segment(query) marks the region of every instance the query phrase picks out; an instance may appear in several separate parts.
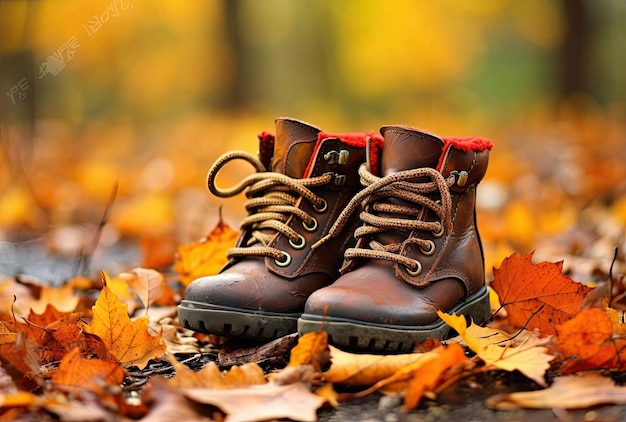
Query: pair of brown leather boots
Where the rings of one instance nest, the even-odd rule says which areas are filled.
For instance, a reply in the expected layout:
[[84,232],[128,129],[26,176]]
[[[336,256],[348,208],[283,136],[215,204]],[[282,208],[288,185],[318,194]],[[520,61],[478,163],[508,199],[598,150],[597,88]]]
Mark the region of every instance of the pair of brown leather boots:
[[[406,352],[428,337],[445,338],[449,329],[436,315],[437,310],[467,315],[479,323],[490,314],[488,289],[485,283],[483,251],[476,224],[475,211],[476,188],[486,172],[491,142],[484,138],[442,138],[403,126],[385,126],[380,131],[382,137],[374,132],[329,134],[296,119],[276,119],[276,135],[261,133],[259,156],[239,151],[228,153],[219,158],[208,173],[209,190],[217,197],[227,197],[245,191],[247,215],[241,224],[241,234],[236,245],[227,252],[229,261],[219,274],[197,279],[188,286],[179,308],[179,318],[183,326],[197,331],[226,336],[267,340],[296,332],[303,334],[323,327],[333,344],[347,348],[383,352]],[[229,190],[215,186],[215,176],[225,164],[234,159],[247,160],[257,171]]]

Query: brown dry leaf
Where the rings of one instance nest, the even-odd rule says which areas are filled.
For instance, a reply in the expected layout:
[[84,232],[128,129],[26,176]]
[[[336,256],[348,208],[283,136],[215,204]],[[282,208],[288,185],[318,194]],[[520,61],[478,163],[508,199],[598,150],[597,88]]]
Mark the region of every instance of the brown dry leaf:
[[[43,314],[37,314],[31,311],[24,323],[13,321],[6,323],[0,323],[14,333],[20,333],[23,337],[20,344],[7,344],[0,346],[0,355],[21,371],[27,370],[37,373],[41,367],[61,360],[66,353],[75,347],[79,347],[83,353],[95,355],[101,358],[109,357],[106,347],[100,338],[84,332],[76,325],[81,313],[64,313],[59,311],[52,305],[48,304]],[[41,375],[47,376],[51,375],[46,371]]]
[[44,330],[42,335],[38,342],[40,354],[39,357],[39,364],[42,365],[58,362],[63,359],[66,354],[74,348],[79,348],[81,352],[87,355],[92,355],[101,359],[110,359],[112,358],[103,342],[99,337],[84,332],[81,328],[74,324],[67,324],[61,326],[54,330]]
[[330,350],[328,344],[327,332],[322,331],[305,333],[303,336],[299,337],[297,345],[291,350],[289,362],[288,366],[312,365],[315,370],[319,372],[326,366],[330,358]]
[[119,278],[126,282],[129,287],[138,295],[144,307],[147,308],[158,300],[166,291],[169,287],[166,283],[162,274],[152,269],[136,268],[129,272],[125,272],[118,275]]
[[183,364],[179,362],[174,358],[169,359],[176,372],[175,376],[166,380],[167,384],[173,387],[182,388],[225,389],[264,384],[267,382],[263,371],[256,363],[249,363],[239,366],[234,366],[228,371],[224,372],[220,371],[214,362],[210,362],[203,368],[199,371],[193,371]]
[[140,419],[143,422],[158,422],[217,421],[223,419],[222,413],[216,410],[213,418],[206,414],[207,409],[200,406],[193,406],[194,402],[190,401],[182,395],[180,390],[170,387],[163,378],[155,377],[150,380],[149,385],[151,388],[148,394],[148,402],[149,406],[148,413]]
[[518,392],[493,396],[485,401],[488,407],[500,410],[508,410],[524,408],[539,409],[582,409],[605,404],[626,404],[626,386],[616,386],[612,379],[595,372],[590,372],[577,375],[572,375],[557,377],[549,388],[542,390],[523,392]]
[[113,413],[114,406],[109,406],[103,401],[85,400],[78,397],[69,397],[63,396],[62,401],[61,399],[48,403],[44,406],[45,410],[57,416],[58,420],[65,422],[97,422],[117,420],[126,420]]
[[85,326],[85,330],[89,333],[96,335],[102,339],[112,355],[124,366],[136,365],[141,368],[145,367],[150,359],[156,358],[164,354],[166,350],[166,345],[160,332],[155,336],[151,335],[148,329],[149,321],[148,317],[143,317],[131,322],[128,313],[127,305],[121,302],[107,287],[108,276],[103,271],[102,276],[104,285],[93,309],[93,318],[90,324]]
[[115,362],[96,359],[84,359],[79,348],[75,348],[68,352],[61,361],[57,370],[51,380],[53,387],[61,391],[79,395],[85,391],[88,391],[101,397],[110,394],[109,388],[118,388],[124,380],[126,374],[124,370],[119,364]]
[[226,415],[225,422],[253,422],[287,418],[295,421],[312,422],[317,420],[316,410],[324,404],[325,399],[311,392],[308,386],[302,383],[282,385],[267,384],[258,386],[223,390],[213,389],[183,389],[182,393],[188,398],[197,402],[212,405],[222,410]]
[[503,370],[510,371],[518,370],[526,376],[541,385],[546,386],[544,376],[550,366],[550,362],[555,358],[549,352],[548,348],[538,344],[537,340],[529,336],[527,342],[515,347],[510,346],[509,343],[502,343],[502,333],[488,327],[481,327],[473,323],[467,328],[465,316],[451,315],[438,311],[439,317],[458,332],[468,346],[487,364]]
[[0,355],[3,363],[7,364],[23,374],[34,375],[39,374],[43,371],[40,365],[41,357],[42,353],[39,346],[23,332],[20,332],[15,343],[9,343],[0,345]]
[[562,262],[553,263],[543,262],[536,264],[532,263],[533,252],[522,256],[515,253],[504,260],[499,269],[494,269],[494,279],[491,284],[507,312],[509,322],[518,327],[526,327],[531,330],[537,328],[547,334],[556,334],[555,326],[561,324],[577,315],[581,307],[582,302],[586,295],[592,289],[574,281],[562,273]]
[[613,339],[614,325],[606,313],[596,308],[587,308],[574,318],[557,327],[557,347],[565,360],[564,365],[558,370],[563,373],[568,373],[593,369],[603,369],[624,370],[624,365],[620,356],[626,349],[626,339],[622,338]]
[[233,230],[220,218],[218,224],[206,238],[194,243],[188,244],[182,244],[178,248],[176,261],[174,267],[174,271],[179,274],[181,282],[186,286],[195,279],[203,276],[216,275],[227,262],[226,255],[227,250],[233,246],[238,239],[239,233]]
[[321,374],[325,380],[336,384],[341,384],[357,386],[371,386],[394,375],[403,368],[416,364],[420,365],[438,357],[437,351],[433,351],[425,353],[418,353],[391,355],[355,354],[342,351],[330,345],[332,366],[325,372]]
[[67,352],[76,347],[80,349],[83,354],[93,356],[101,359],[110,360],[113,358],[110,354],[106,346],[101,338],[93,334],[87,333],[75,324],[66,324],[59,327],[55,330],[48,333],[61,345],[63,345],[63,349]]
[[463,348],[456,343],[451,346],[441,349],[436,359],[429,361],[428,365],[423,365],[414,371],[411,378],[408,383],[408,387],[404,401],[404,410],[414,409],[417,405],[426,391],[433,391],[447,379],[444,375],[446,371],[467,361],[468,359],[465,355]]

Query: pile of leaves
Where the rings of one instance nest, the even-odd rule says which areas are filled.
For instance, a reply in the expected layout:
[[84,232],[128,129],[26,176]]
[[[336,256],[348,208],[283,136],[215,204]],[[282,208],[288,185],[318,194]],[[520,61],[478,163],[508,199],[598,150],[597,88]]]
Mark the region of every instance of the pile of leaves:
[[207,239],[179,247],[173,276],[142,267],[113,277],[103,272],[97,280],[77,276],[58,288],[22,278],[0,279],[0,421],[31,417],[43,420],[198,420],[259,421],[283,418],[301,421],[314,421],[321,406],[335,406],[376,392],[403,396],[403,410],[413,409],[449,387],[486,372],[517,371],[537,385],[538,391],[518,392],[490,397],[485,403],[493,409],[532,408],[584,408],[601,404],[626,404],[626,388],[615,384],[609,374],[626,371],[626,325],[619,301],[626,294],[625,277],[608,274],[606,282],[590,288],[564,275],[562,263],[533,262],[533,254],[508,256],[494,272],[491,285],[493,317],[482,327],[460,315],[438,313],[459,335],[445,341],[430,339],[416,346],[414,353],[393,355],[356,354],[329,346],[324,330],[299,337],[292,335],[246,349],[228,351],[228,343],[222,338],[192,332],[179,325],[175,310],[186,285],[198,275],[216,272],[223,263],[224,249],[231,245],[238,234],[221,221]]

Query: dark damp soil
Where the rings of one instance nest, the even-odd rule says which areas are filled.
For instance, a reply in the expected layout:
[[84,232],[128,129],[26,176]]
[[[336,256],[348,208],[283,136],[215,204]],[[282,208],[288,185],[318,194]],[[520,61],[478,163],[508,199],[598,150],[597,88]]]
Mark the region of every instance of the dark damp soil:
[[417,409],[406,412],[402,410],[402,398],[386,396],[379,394],[341,404],[337,409],[323,409],[318,412],[320,422],[351,421],[412,422],[442,422],[446,421],[463,422],[537,422],[549,421],[570,422],[591,421],[614,422],[626,420],[626,406],[605,406],[581,410],[517,410],[497,411],[486,407],[485,400],[493,395],[513,392],[534,390],[541,387],[517,373],[489,372],[458,382],[432,399],[423,399]]

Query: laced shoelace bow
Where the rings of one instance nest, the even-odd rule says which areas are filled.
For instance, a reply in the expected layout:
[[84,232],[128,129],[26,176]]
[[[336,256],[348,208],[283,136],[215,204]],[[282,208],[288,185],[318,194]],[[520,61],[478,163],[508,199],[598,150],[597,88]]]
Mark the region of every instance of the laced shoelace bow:
[[[455,176],[444,177],[437,170],[430,168],[421,168],[403,171],[383,177],[374,176],[364,163],[359,169],[360,181],[366,187],[354,197],[339,216],[329,233],[311,247],[318,247],[330,238],[338,234],[354,212],[363,206],[364,210],[360,212],[360,219],[364,224],[355,230],[354,236],[358,239],[367,236],[392,230],[400,230],[409,233],[414,230],[432,231],[437,237],[452,231],[452,201],[449,189],[455,182]],[[402,265],[409,271],[421,271],[421,264],[415,260],[401,255],[400,251],[408,244],[417,244],[427,253],[434,246],[428,240],[408,236],[402,243],[392,243],[384,245],[373,239],[368,242],[368,248],[349,248],[344,255],[346,259],[363,258],[388,260]],[[439,221],[424,221],[415,219],[422,212],[423,206],[431,210],[437,215]],[[392,203],[388,198],[399,198],[403,204]],[[441,200],[434,200],[429,197],[430,193],[435,193]],[[382,217],[371,212],[382,213]]]
[[[313,217],[301,209],[295,206],[300,196],[312,203],[315,209],[323,209],[327,206],[326,201],[315,194],[308,188],[319,186],[330,183],[333,178],[332,174],[308,178],[296,179],[283,174],[269,171],[257,157],[245,151],[233,151],[220,156],[210,169],[207,175],[207,184],[211,193],[218,197],[226,198],[236,195],[247,189],[246,194],[248,198],[245,205],[248,214],[242,221],[240,226],[242,230],[250,229],[251,233],[248,242],[242,247],[232,247],[227,252],[227,258],[255,256],[266,256],[274,258],[278,264],[288,265],[290,258],[289,254],[268,245],[276,232],[283,234],[295,245],[304,239],[292,228],[285,224],[289,217],[293,215],[300,219],[304,225],[311,226],[317,223]],[[248,176],[231,188],[221,188],[215,185],[217,174],[229,161],[241,159],[251,164],[257,172]]]

